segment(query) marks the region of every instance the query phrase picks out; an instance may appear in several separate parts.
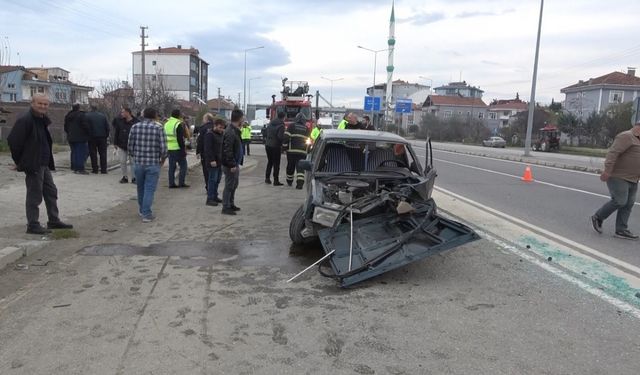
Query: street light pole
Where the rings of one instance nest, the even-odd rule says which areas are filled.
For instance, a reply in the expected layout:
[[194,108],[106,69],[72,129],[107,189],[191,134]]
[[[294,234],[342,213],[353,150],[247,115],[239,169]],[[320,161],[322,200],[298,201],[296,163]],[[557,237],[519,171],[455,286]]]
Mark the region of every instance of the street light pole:
[[540,40],[543,11],[544,0],[541,0],[538,30],[535,55],[533,75],[532,80],[532,84],[530,100],[526,135],[524,156],[530,156],[531,141],[533,122],[535,106],[535,97],[537,74],[538,61]]
[[258,46],[260,47],[255,47],[242,50],[244,51],[244,64],[243,85],[243,109],[246,116],[246,78],[247,58],[247,52],[250,51],[260,49],[265,47],[263,46]]
[[[251,101],[251,81],[254,80],[262,78],[260,77],[252,77],[254,78],[249,78],[248,83],[248,90],[249,96],[247,104],[247,108],[248,110],[248,105],[250,105]],[[245,117],[247,114],[247,113],[245,113]],[[246,112],[246,110],[244,111]]]
[[372,124],[375,128],[374,104],[375,90],[376,73],[377,59],[377,53],[390,50],[389,49],[389,48],[377,50],[370,49],[359,45],[357,47],[364,50],[374,53],[374,61],[373,80],[372,91],[371,95],[372,99],[371,108],[371,118]]
[[330,81],[331,85],[330,92],[330,105],[333,109],[332,96],[333,86],[333,82],[342,80],[345,78],[331,79],[324,77],[320,77],[323,79]]

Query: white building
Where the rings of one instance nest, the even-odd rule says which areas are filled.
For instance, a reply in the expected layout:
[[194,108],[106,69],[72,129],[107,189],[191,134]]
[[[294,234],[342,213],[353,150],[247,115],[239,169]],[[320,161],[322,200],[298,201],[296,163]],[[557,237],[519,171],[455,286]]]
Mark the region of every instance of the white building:
[[[199,51],[192,47],[183,49],[180,44],[176,47],[161,48],[145,51],[145,87],[147,88],[162,84],[166,90],[175,94],[178,99],[193,101],[200,99],[206,102],[207,98],[208,63],[199,57]],[[141,90],[142,66],[141,59],[142,55],[141,51],[132,52],[133,66],[133,87],[135,91]]]

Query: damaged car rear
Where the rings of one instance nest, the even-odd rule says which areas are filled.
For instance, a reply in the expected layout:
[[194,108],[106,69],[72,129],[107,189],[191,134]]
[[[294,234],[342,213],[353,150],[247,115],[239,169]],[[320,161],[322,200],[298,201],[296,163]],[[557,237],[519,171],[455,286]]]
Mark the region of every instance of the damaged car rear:
[[307,193],[304,204],[297,210],[291,220],[289,232],[291,240],[297,244],[303,244],[319,239],[325,253],[320,264],[320,271],[323,275],[338,280],[343,288],[415,261],[461,245],[479,238],[473,230],[464,225],[438,215],[436,205],[431,195],[437,173],[433,166],[429,142],[425,151],[429,154],[423,168],[410,144],[403,138],[391,133],[354,130],[325,130],[317,141],[307,159],[300,161],[299,167],[306,171],[305,184]]

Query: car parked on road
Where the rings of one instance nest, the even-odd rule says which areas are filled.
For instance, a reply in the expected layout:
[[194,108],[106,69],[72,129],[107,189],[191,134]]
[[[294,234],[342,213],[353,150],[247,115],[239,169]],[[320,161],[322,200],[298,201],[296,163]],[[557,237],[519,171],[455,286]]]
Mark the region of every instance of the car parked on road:
[[497,136],[493,136],[485,140],[482,141],[483,146],[488,147],[496,147],[505,148],[506,146],[506,141],[501,137]]
[[385,132],[354,130],[345,131],[326,129],[321,133],[307,159],[299,161],[298,167],[305,172],[306,197],[304,202],[292,216],[289,231],[290,237],[294,244],[303,244],[319,239],[324,250],[327,264],[334,270],[330,274],[321,270],[322,275],[339,280],[341,286],[346,287],[417,260],[442,252],[479,238],[473,230],[457,222],[438,215],[436,205],[431,195],[437,173],[432,164],[433,160],[429,141],[425,151],[428,156],[426,166],[422,167],[417,155],[409,142],[400,136]]

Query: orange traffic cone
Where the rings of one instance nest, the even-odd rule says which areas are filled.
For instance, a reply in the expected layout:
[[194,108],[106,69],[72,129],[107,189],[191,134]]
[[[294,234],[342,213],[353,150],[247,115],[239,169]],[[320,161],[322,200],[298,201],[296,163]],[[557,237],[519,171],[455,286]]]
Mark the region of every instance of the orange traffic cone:
[[533,182],[534,180],[532,174],[532,172],[530,166],[527,165],[524,172],[522,179],[522,181],[527,182]]

